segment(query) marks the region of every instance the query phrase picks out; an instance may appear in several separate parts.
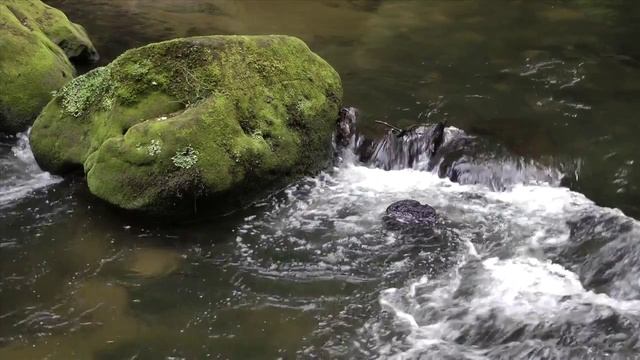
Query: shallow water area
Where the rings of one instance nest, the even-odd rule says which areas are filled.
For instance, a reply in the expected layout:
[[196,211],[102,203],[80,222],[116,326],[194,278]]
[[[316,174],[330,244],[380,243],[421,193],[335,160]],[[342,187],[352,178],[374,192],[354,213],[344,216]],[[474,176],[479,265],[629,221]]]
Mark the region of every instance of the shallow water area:
[[[500,1],[373,1],[79,0],[46,0],[88,28],[105,64],[130,47],[183,35],[281,33],[299,36],[338,70],[345,84],[345,104],[360,108],[359,128],[366,136],[380,136],[387,130],[373,122],[381,119],[400,127],[416,123],[444,121],[488,143],[461,183],[450,181],[425,168],[382,170],[360,164],[348,153],[341,164],[293,184],[272,197],[231,215],[171,225],[143,221],[115,211],[89,194],[80,176],[61,178],[40,171],[31,156],[26,134],[0,138],[0,359],[388,358],[397,359],[635,359],[640,352],[640,245],[638,171],[637,118],[640,89],[639,2],[631,1],[504,2]],[[434,206],[438,215],[432,229],[401,231],[385,228],[382,219],[388,205],[407,198]]]

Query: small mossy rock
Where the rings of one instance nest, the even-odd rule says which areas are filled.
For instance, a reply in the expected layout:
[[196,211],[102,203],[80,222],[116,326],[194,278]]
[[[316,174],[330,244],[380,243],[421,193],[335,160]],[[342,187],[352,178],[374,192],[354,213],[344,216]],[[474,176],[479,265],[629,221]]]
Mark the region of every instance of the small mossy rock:
[[83,28],[69,21],[62,12],[43,3],[39,0],[0,0],[0,96],[0,132],[14,133],[26,129],[51,99],[51,93],[60,88],[74,77],[76,71],[71,61],[96,61],[97,53]]
[[305,43],[295,37],[270,35],[266,36],[212,36],[178,39],[149,45],[128,51],[108,65],[78,77],[61,89],[36,120],[31,133],[32,149],[40,165],[50,171],[59,173],[83,166],[90,191],[99,197],[122,208],[155,213],[170,213],[196,198],[215,200],[221,207],[234,206],[283,181],[313,172],[326,164],[330,153],[331,136],[342,95],[341,79],[331,66],[308,48]]

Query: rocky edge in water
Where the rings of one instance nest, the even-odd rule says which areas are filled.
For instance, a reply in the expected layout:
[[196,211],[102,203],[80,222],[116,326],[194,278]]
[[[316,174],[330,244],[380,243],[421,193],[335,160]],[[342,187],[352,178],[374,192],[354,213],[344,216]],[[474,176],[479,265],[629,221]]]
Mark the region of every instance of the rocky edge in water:
[[99,68],[75,79],[59,91],[37,119],[31,133],[32,148],[37,161],[45,169],[59,174],[83,167],[90,192],[121,208],[160,214],[194,209],[195,199],[208,198],[218,208],[232,207],[251,200],[269,188],[317,170],[326,165],[331,147],[331,136],[342,96],[341,78],[331,66],[313,52],[299,39],[287,36],[209,36],[179,39],[153,44],[128,51],[105,67]]
[[76,73],[73,63],[94,62],[99,58],[97,52],[83,27],[70,21],[62,12],[43,3],[39,0],[0,0],[0,83],[0,132],[13,133],[24,130],[28,127],[52,97],[52,92],[57,90],[72,79]]
[[410,168],[423,171],[435,172],[441,177],[463,184],[481,184],[499,192],[517,184],[544,183],[555,185],[571,182],[571,178],[564,175],[562,171],[522,157],[515,156],[505,147],[468,134],[461,130],[443,123],[431,124],[418,124],[406,129],[401,129],[387,123],[381,123],[391,128],[381,139],[369,139],[362,136],[357,130],[358,110],[352,107],[345,107],[340,110],[336,124],[335,144],[338,158],[348,151],[354,155],[357,162],[370,166],[387,170],[397,170]]

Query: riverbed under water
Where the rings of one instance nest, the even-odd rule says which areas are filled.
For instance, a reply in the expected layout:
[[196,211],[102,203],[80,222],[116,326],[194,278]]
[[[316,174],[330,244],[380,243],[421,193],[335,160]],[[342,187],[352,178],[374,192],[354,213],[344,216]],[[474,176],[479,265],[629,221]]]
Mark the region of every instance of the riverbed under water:
[[[514,183],[499,192],[486,184],[457,184],[428,171],[375,169],[348,160],[231,216],[166,226],[140,221],[115,211],[90,195],[81,179],[56,177],[39,171],[31,155],[26,134],[0,137],[0,359],[405,358],[442,359],[627,359],[640,358],[640,232],[639,145],[640,81],[640,3],[633,1],[398,1],[48,0],[87,28],[106,64],[129,47],[186,35],[279,33],[299,36],[338,70],[344,81],[345,103],[360,108],[359,130],[372,137],[386,130],[373,122],[380,119],[398,125],[442,121],[506,148],[511,154],[568,174],[570,188],[560,187],[558,181]],[[440,215],[433,231],[419,236],[385,229],[381,221],[386,206],[401,199],[415,199],[433,206]]]

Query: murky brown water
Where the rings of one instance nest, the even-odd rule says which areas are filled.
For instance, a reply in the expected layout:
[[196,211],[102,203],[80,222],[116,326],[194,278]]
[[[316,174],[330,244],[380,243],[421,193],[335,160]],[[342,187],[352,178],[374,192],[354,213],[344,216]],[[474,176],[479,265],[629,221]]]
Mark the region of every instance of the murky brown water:
[[[640,3],[633,1],[453,1],[329,0],[325,1],[137,0],[47,0],[87,28],[106,64],[128,48],[175,37],[214,34],[286,34],[299,36],[338,70],[344,81],[345,103],[361,108],[365,134],[382,133],[372,120],[385,120],[401,126],[421,121],[442,121],[507,146],[514,153],[552,164],[571,164],[579,169],[572,188],[603,206],[618,207],[634,218],[640,216],[640,146],[636,135],[640,129]],[[373,240],[379,230],[344,230],[380,214],[366,214],[355,204],[329,220],[318,217],[317,230],[285,225],[267,216],[265,221],[273,221],[273,239],[280,239],[279,229],[309,252],[260,237],[253,222],[274,211],[271,202],[228,218],[170,227],[146,224],[114,212],[88,194],[81,181],[70,179],[32,193],[0,201],[0,359],[87,359],[376,357],[376,345],[354,344],[362,335],[363,324],[380,315],[380,290],[402,286],[422,272],[411,262],[389,271],[389,257],[412,259],[408,254],[396,254]],[[13,179],[27,166],[15,160],[11,148],[17,140],[2,138],[0,144],[0,195],[18,188]],[[388,188],[371,187],[368,194],[342,200],[366,202]],[[365,245],[348,244],[354,236]],[[360,219],[350,225],[350,215]]]

